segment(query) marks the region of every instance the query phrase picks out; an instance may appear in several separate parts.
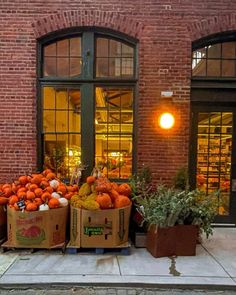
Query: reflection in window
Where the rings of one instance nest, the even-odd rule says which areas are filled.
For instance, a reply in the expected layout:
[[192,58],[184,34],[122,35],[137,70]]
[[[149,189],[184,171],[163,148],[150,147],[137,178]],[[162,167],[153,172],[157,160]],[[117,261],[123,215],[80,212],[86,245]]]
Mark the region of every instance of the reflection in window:
[[198,118],[197,152],[197,187],[207,193],[209,193],[220,189],[221,191],[219,203],[219,215],[227,215],[229,211],[230,184],[231,164],[232,134],[232,113],[224,112],[210,112],[208,113],[199,113]]
[[53,87],[43,87],[43,133],[44,155],[44,167],[52,169],[56,172],[58,177],[65,179],[69,179],[71,176],[75,168],[80,162],[81,151],[80,134],[80,90],[78,89],[61,88]]
[[194,76],[223,77],[235,77],[236,57],[236,45],[235,47],[236,42],[225,42],[223,43],[219,43],[207,46],[193,51],[192,58],[192,75]]
[[98,38],[96,40],[96,77],[132,77],[134,74],[134,48],[123,43],[112,39]]
[[44,47],[43,54],[44,65],[43,66],[43,73],[44,77],[75,77],[81,75],[81,65],[82,61],[81,56],[81,38],[77,37],[76,38],[64,39],[51,44]]
[[95,115],[96,151],[96,165],[102,169],[102,172],[110,178],[128,178],[132,172],[132,152],[133,114],[133,88],[109,87],[96,87],[96,111]]

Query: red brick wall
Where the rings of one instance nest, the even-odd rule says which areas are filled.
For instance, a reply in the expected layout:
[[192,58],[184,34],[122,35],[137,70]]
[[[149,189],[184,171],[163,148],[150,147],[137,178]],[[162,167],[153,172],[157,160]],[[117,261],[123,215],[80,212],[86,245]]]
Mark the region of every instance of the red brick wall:
[[[137,154],[138,166],[145,164],[150,166],[155,180],[161,179],[168,181],[172,178],[177,168],[188,163],[190,78],[191,74],[191,42],[197,39],[210,34],[236,29],[236,14],[230,12],[236,11],[236,2],[229,0],[201,0],[197,1],[187,0],[92,0],[46,0],[6,0],[0,2],[0,134],[0,182],[9,181],[24,173],[28,173],[36,169],[37,156],[36,103],[36,38],[57,30],[74,26],[96,26],[109,28],[122,32],[139,39],[139,86],[138,109],[138,139]],[[175,127],[170,131],[161,132],[156,123],[157,116],[165,106],[165,102],[160,99],[160,92],[167,90],[173,91],[173,102],[166,106],[175,112],[177,121]]]

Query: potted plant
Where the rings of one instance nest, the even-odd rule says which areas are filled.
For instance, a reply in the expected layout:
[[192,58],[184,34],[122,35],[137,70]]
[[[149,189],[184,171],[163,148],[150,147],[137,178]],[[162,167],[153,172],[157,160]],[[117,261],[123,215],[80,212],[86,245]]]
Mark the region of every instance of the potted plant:
[[197,239],[198,234],[204,232],[208,236],[213,233],[211,225],[217,212],[217,205],[216,198],[217,194],[205,195],[205,193],[199,190],[181,190],[163,185],[159,185],[150,192],[137,195],[133,195],[133,199],[136,206],[136,209],[142,217],[143,221],[148,225],[147,241],[146,246],[149,252],[155,257],[160,257],[176,255],[182,255],[186,256],[191,255],[195,255]]

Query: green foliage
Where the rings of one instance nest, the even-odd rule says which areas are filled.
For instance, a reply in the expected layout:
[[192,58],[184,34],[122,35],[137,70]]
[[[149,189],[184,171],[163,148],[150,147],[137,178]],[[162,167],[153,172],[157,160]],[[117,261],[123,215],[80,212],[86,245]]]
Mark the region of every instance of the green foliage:
[[174,175],[173,184],[176,189],[179,189],[184,190],[188,188],[188,172],[186,167],[182,167],[178,169],[175,176]]
[[158,185],[155,190],[153,190],[148,193],[133,195],[133,200],[136,206],[137,210],[143,217],[143,222],[145,222],[149,225],[154,224],[160,227],[165,227],[174,226],[178,224],[191,224],[198,225],[200,232],[205,232],[207,238],[212,232],[212,227],[211,225],[217,212],[218,201],[217,200],[217,194],[205,195],[204,192],[197,190],[190,191],[186,190],[181,190],[174,188],[169,188],[164,185]]
[[129,182],[130,186],[132,190],[132,195],[133,197],[140,196],[148,196],[152,189],[152,181],[151,172],[149,167],[143,166],[141,170],[140,170],[138,174],[135,174],[130,177]]

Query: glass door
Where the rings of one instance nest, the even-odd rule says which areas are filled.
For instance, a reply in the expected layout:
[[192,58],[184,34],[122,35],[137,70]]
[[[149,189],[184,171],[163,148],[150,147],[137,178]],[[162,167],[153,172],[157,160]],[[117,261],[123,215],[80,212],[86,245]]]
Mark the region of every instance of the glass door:
[[192,160],[194,175],[191,175],[192,185],[208,193],[220,190],[220,194],[218,200],[218,215],[215,222],[226,223],[234,223],[236,218],[235,200],[236,191],[234,187],[234,175],[236,166],[233,165],[235,156],[233,152],[235,148],[235,137],[234,133],[235,119],[235,114],[233,109],[212,108],[208,108],[195,108],[193,112],[193,121],[195,125],[193,130],[195,130],[193,139],[192,154]]

